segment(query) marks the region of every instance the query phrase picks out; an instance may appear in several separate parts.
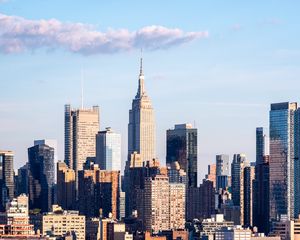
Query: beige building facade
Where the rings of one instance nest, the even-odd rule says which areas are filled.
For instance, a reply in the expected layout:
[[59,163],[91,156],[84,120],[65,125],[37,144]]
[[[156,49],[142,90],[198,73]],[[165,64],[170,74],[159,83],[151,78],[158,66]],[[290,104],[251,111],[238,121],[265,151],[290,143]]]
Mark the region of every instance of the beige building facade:
[[80,240],[84,240],[85,238],[85,216],[81,215],[80,216],[78,211],[66,211],[62,210],[59,206],[55,205],[53,205],[53,211],[42,216],[42,233],[44,236],[49,235],[57,236],[61,236],[69,232],[75,232],[76,236],[76,239]]

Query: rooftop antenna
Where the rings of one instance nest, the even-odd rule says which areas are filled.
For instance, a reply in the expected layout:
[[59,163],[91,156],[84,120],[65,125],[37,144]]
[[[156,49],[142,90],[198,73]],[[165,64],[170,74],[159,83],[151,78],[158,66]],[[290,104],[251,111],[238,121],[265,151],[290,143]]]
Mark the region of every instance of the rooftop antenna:
[[83,79],[84,81],[83,76],[83,69],[81,69],[81,108],[82,110],[84,106],[83,105]]
[[143,75],[143,50],[141,47],[141,52],[140,65],[140,75]]

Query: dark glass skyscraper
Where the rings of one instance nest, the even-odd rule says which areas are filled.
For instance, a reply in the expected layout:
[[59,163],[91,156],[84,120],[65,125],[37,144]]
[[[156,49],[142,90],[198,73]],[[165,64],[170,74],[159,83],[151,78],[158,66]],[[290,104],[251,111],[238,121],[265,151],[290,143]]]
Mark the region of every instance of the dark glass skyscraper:
[[192,128],[191,124],[182,124],[176,125],[174,129],[167,130],[167,155],[166,160],[167,164],[171,164],[173,162],[177,161],[182,169],[187,173],[187,185],[190,187],[197,187],[197,129]]
[[11,200],[14,196],[14,171],[13,162],[14,156],[13,152],[9,151],[0,151],[0,190],[1,204],[0,209],[3,210],[5,209],[5,205],[7,201]]
[[39,209],[43,212],[47,212],[51,209],[52,201],[52,196],[54,181],[54,148],[52,148],[47,145],[41,144],[43,145],[37,145],[32,147],[28,149],[29,167],[29,205],[30,209]]
[[286,215],[290,219],[294,217],[294,169],[295,171],[294,164],[295,150],[294,146],[295,136],[294,132],[295,130],[295,112],[297,109],[297,103],[283,102],[285,103],[279,103],[271,104],[270,117],[270,182],[270,219],[273,220],[277,219],[281,215]]
[[263,128],[260,127],[256,129],[256,156],[255,175],[255,179],[253,183],[253,225],[257,227],[259,232],[268,233],[269,229],[269,156],[267,155],[265,150],[267,146],[266,139],[266,135]]

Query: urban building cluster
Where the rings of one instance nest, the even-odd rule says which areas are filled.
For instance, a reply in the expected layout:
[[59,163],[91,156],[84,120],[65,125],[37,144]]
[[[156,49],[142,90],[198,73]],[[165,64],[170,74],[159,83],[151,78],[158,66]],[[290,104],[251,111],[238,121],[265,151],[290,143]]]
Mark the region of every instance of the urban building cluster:
[[124,173],[121,173],[121,135],[109,127],[100,130],[100,107],[74,109],[69,105],[65,105],[64,120],[65,124],[64,139],[64,161],[57,161],[57,141],[47,139],[35,140],[33,146],[28,148],[28,162],[15,172],[14,167],[14,155],[12,151],[0,150],[0,239],[58,239],[123,240],[161,239],[172,240],[198,240],[202,239],[217,240],[242,239],[248,240],[279,240],[300,239],[300,109],[296,103],[277,103],[271,104],[269,119],[269,135],[263,127],[256,128],[256,159],[249,160],[244,153],[236,153],[231,157],[226,154],[216,154],[215,163],[208,166],[208,171],[202,182],[198,181],[197,129],[190,124],[176,124],[173,128],[166,131],[166,166],[162,165],[160,160],[156,158],[156,142],[154,109],[145,89],[143,69],[141,60],[138,89],[129,112],[128,135],[128,153]]

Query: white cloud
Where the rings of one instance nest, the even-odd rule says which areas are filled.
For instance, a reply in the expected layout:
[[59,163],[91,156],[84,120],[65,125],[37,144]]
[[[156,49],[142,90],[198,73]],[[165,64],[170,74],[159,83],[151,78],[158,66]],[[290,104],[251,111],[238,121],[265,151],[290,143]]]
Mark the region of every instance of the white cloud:
[[51,49],[61,48],[71,52],[87,55],[94,54],[113,53],[131,50],[137,48],[142,48],[150,50],[164,49],[183,44],[199,38],[204,38],[208,37],[208,31],[198,32],[185,32],[180,29],[174,28],[168,28],[161,26],[147,26],[135,31],[130,31],[126,29],[117,29],[119,30],[110,29],[105,32],[101,32],[91,25],[79,23],[64,23],[55,19],[45,20],[30,20],[16,16],[11,16],[0,14],[0,52],[5,53],[18,53],[28,50],[32,51],[40,48]]

